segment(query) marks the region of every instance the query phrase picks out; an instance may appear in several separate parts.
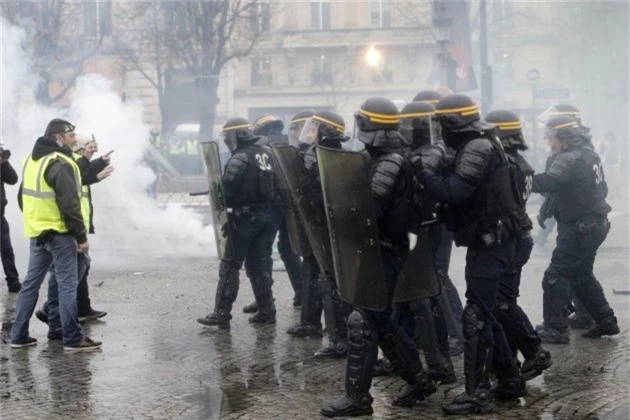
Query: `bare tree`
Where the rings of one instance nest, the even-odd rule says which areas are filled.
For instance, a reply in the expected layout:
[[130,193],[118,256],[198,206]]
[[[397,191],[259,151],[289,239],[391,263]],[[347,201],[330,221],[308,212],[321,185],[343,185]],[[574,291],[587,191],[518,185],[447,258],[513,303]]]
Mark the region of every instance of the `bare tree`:
[[219,77],[223,68],[229,61],[247,56],[255,46],[261,34],[259,25],[250,24],[259,11],[259,0],[191,0],[187,1],[166,1],[145,3],[146,7],[154,9],[144,15],[149,17],[142,21],[136,21],[133,29],[141,32],[140,38],[147,40],[143,45],[151,49],[152,63],[155,67],[155,73],[143,71],[140,57],[131,54],[130,61],[158,90],[162,97],[169,82],[169,77],[176,81],[187,81],[193,83],[197,94],[198,114],[200,126],[199,139],[208,139],[212,138],[218,94]]
[[[0,10],[10,23],[25,28],[29,36],[26,41],[25,47],[33,52],[34,70],[40,78],[37,85],[35,95],[37,100],[42,104],[49,105],[61,99],[74,84],[78,76],[82,74],[85,62],[95,54],[101,46],[105,32],[96,28],[89,28],[87,35],[82,29],[76,30],[76,23],[84,20],[80,18],[84,10],[81,5],[63,0],[46,0],[42,1],[24,1],[0,2]],[[90,23],[85,21],[86,26]]]

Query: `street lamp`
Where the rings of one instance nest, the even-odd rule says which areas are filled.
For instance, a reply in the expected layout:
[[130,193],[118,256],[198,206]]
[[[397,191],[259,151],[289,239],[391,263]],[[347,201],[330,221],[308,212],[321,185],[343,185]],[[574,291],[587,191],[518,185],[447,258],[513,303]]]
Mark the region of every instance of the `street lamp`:
[[450,39],[450,30],[454,19],[448,15],[448,5],[446,0],[434,0],[432,6],[432,20],[433,26],[437,29],[436,40],[438,51],[437,56],[440,62],[441,73],[440,82],[441,86],[448,86],[448,80],[447,76],[448,66],[448,54],[447,50]]
[[378,67],[382,59],[382,55],[381,55],[380,51],[375,48],[374,45],[370,45],[368,49],[365,54],[365,60],[368,65],[373,68],[374,68]]

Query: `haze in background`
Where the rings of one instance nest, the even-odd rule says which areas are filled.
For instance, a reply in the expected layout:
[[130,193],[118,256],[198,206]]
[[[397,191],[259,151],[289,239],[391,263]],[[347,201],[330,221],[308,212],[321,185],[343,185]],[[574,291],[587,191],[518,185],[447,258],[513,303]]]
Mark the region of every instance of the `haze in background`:
[[[137,254],[147,256],[163,255],[200,256],[217,255],[211,226],[204,227],[199,213],[175,204],[162,206],[145,193],[156,176],[143,160],[144,150],[149,141],[149,129],[142,121],[141,103],[125,102],[112,90],[110,82],[102,76],[93,74],[80,77],[72,95],[70,109],[45,108],[35,102],[32,92],[37,77],[30,72],[29,53],[21,49],[21,41],[25,35],[22,29],[11,26],[0,16],[0,40],[2,44],[0,55],[0,122],[0,135],[8,149],[12,151],[11,164],[21,173],[23,159],[30,153],[35,140],[42,135],[49,120],[55,117],[66,118],[75,125],[77,134],[94,134],[99,144],[99,151],[96,157],[113,149],[112,162],[116,169],[112,176],[101,183],[92,186],[96,235],[89,236],[93,257],[102,260],[130,254]],[[16,202],[17,187],[7,187],[7,215],[12,231],[13,246],[18,254],[26,254],[29,242],[23,235],[22,218]],[[21,268],[26,263],[18,261]]]

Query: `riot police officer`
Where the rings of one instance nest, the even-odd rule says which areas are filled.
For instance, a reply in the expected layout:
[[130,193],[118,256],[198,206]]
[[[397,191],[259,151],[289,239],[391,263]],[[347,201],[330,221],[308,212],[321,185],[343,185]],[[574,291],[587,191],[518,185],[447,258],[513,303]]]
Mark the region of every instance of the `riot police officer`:
[[520,351],[525,360],[520,371],[526,380],[531,379],[541,374],[543,370],[551,366],[551,356],[549,352],[541,347],[541,342],[528,317],[517,302],[521,279],[522,267],[526,264],[530,257],[534,243],[531,233],[533,224],[526,211],[526,203],[531,191],[532,179],[534,170],[519,152],[526,150],[527,146],[523,137],[520,120],[515,113],[505,110],[496,110],[489,113],[485,118],[487,122],[493,125],[509,160],[516,170],[516,175],[520,196],[518,212],[520,225],[516,239],[516,245],[514,257],[508,270],[501,279],[499,286],[498,305],[494,311],[494,315],[503,328],[513,352]]
[[554,158],[548,170],[543,174],[536,174],[533,178],[532,191],[537,193],[554,192],[558,197],[554,214],[558,227],[557,245],[552,255],[551,262],[543,277],[543,328],[538,331],[543,342],[568,343],[567,323],[572,289],[575,293],[597,324],[582,336],[589,338],[597,338],[603,335],[614,335],[620,332],[614,312],[608,304],[603,291],[593,272],[596,251],[605,239],[611,226],[606,215],[612,210],[606,201],[607,187],[601,160],[592,145],[590,136],[571,116],[561,115],[552,118],[547,122],[545,136],[549,139]]
[[366,100],[355,115],[358,138],[365,146],[365,152],[369,157],[369,176],[381,248],[384,275],[383,279],[389,303],[384,311],[378,311],[356,306],[348,318],[348,355],[346,368],[345,395],[322,408],[321,413],[330,417],[372,414],[372,398],[369,392],[371,386],[373,369],[376,362],[379,347],[407,383],[394,401],[395,405],[410,406],[436,392],[435,384],[424,370],[414,345],[403,329],[391,319],[392,308],[391,303],[398,276],[409,252],[408,233],[415,219],[413,212],[413,174],[405,157],[408,152],[406,141],[398,132],[399,120],[397,107],[390,99],[375,97]]
[[[491,400],[493,395],[503,399],[518,398],[526,393],[525,384],[515,363],[502,328],[493,315],[493,311],[496,306],[499,282],[513,260],[515,245],[514,237],[518,226],[516,193],[511,178],[510,165],[500,143],[491,134],[493,127],[481,121],[478,107],[468,96],[455,94],[444,97],[436,106],[436,116],[441,124],[442,136],[446,145],[457,150],[452,174],[447,176],[436,174],[428,167],[424,168],[423,181],[426,191],[439,201],[449,203],[454,207],[455,227],[454,241],[459,246],[467,246],[466,264],[467,302],[463,312],[463,332],[466,340],[464,354],[465,392],[459,395],[450,403],[442,407],[447,414],[461,414],[484,413],[492,410]],[[493,365],[499,381],[490,393],[488,375],[489,363]]]
[[[453,240],[453,233],[448,223],[441,223],[439,227],[440,231],[439,245],[435,252],[435,263],[436,269],[442,283],[442,293],[439,297],[442,303],[443,312],[451,341],[449,345],[450,355],[458,355],[463,352],[464,340],[462,332],[461,316],[463,309],[462,302],[457,289],[449,276],[449,271]],[[435,153],[444,150],[443,161],[442,165],[447,174],[455,155],[455,150],[445,146],[440,134],[439,124],[431,124],[433,140],[432,141],[441,147],[428,149]],[[421,90],[414,98],[414,102],[427,102],[434,106],[444,97],[436,90]],[[426,131],[417,128],[416,136],[426,136]],[[441,206],[444,213],[448,214],[447,206]],[[418,150],[418,148],[412,146],[412,150]],[[437,236],[437,231],[432,234]]]
[[222,181],[226,205],[231,211],[228,217],[229,222],[221,228],[227,238],[225,257],[220,261],[219,278],[216,294],[214,312],[205,317],[197,320],[201,324],[226,328],[230,326],[231,310],[239,289],[239,272],[244,262],[247,274],[251,281],[254,294],[259,311],[248,320],[255,324],[275,323],[276,312],[271,289],[272,280],[267,266],[271,250],[268,239],[273,231],[271,201],[274,196],[274,186],[272,158],[266,149],[256,144],[258,138],[253,136],[251,124],[245,119],[236,117],[229,120],[224,125],[221,133],[224,141],[232,154],[225,167]]
[[[416,332],[420,340],[427,364],[428,371],[433,379],[437,382],[448,384],[456,381],[455,373],[449,354],[448,332],[442,303],[446,303],[446,310],[451,311],[450,306],[444,296],[438,296],[428,299],[423,299],[407,303],[410,311],[414,316]],[[435,114],[435,107],[429,102],[420,101],[407,104],[400,112],[400,132],[411,146],[410,162],[413,168],[422,171],[423,166],[433,165],[439,173],[446,169],[437,167],[446,163],[446,152],[444,148],[434,143],[434,137],[437,137],[436,123],[433,118]],[[435,220],[437,203],[420,189],[416,194],[416,201],[421,209],[423,221]],[[434,253],[441,246],[443,225],[439,223],[429,227],[429,235]],[[443,272],[440,278],[444,281]],[[450,259],[450,251],[446,259]],[[446,288],[441,289],[444,294]]]
[[310,146],[306,143],[301,143],[299,140],[302,130],[306,121],[314,115],[315,111],[311,110],[304,110],[295,114],[292,118],[289,124],[288,137],[288,142],[293,146],[298,148],[298,150],[305,150]]
[[[302,277],[300,257],[293,252],[289,239],[282,201],[278,193],[273,201],[272,212],[273,230],[268,239],[271,249],[277,236],[278,238],[278,250],[280,257],[284,264],[294,292],[293,306],[298,308],[301,304],[301,297]],[[275,116],[271,115],[263,115],[255,121],[253,128],[253,135],[261,137],[258,144],[265,145],[288,144],[288,137],[282,133],[285,124]],[[258,310],[255,302],[244,307],[243,310],[246,313],[253,313]],[[268,262],[268,271],[272,271],[273,260],[270,258]]]

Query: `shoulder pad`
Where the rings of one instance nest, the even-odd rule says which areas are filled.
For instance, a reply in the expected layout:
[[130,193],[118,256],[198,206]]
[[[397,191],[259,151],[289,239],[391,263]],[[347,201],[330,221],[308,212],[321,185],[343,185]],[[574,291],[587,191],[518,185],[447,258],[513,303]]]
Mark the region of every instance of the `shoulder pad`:
[[518,167],[524,174],[529,175],[533,174],[535,172],[534,170],[525,158],[521,155],[517,153],[515,157],[516,164]]
[[391,153],[379,159],[372,171],[371,184],[372,191],[375,198],[383,202],[387,202],[398,179],[405,161],[404,157],[395,153]]
[[570,151],[565,151],[557,154],[553,160],[549,168],[546,172],[549,176],[553,177],[559,180],[563,180],[569,173],[576,163],[580,157],[580,152],[577,150],[572,150]]
[[490,165],[494,147],[490,140],[482,138],[472,140],[465,144],[456,157],[454,170],[457,175],[466,180],[475,184],[479,182],[485,177]]
[[445,151],[440,147],[435,145],[431,145],[420,149],[422,167],[427,170],[433,173],[439,172],[439,169],[444,166]]
[[231,156],[227,163],[225,167],[224,174],[225,180],[229,181],[239,175],[245,171],[249,162],[249,158],[247,153],[240,152]]

